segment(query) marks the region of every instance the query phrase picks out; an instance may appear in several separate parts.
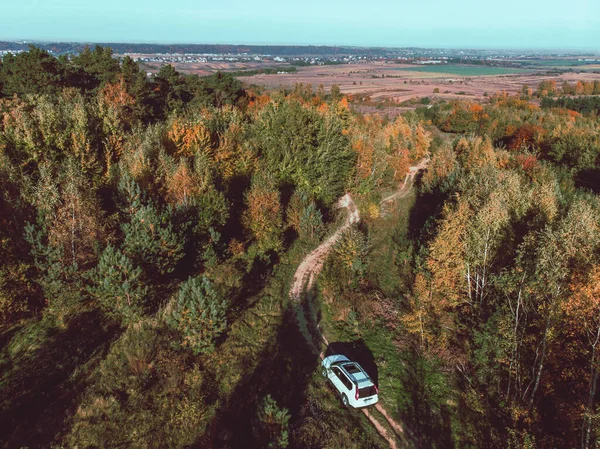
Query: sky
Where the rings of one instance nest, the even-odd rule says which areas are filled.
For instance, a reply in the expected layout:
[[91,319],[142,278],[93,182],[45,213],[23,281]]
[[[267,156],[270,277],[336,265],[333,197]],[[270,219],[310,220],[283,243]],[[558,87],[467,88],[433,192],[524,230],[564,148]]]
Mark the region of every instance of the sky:
[[198,43],[300,45],[328,45],[455,48],[582,49],[600,51],[600,0],[292,0],[19,0],[0,0],[0,40],[32,40],[101,42]]

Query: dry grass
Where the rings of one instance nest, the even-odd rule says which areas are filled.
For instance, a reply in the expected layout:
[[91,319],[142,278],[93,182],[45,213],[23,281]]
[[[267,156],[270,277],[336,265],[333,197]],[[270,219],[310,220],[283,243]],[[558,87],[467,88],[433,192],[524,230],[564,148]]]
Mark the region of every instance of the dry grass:
[[[544,80],[555,80],[559,86],[565,80],[573,83],[578,80],[600,80],[600,74],[592,73],[567,73],[560,75],[546,75],[542,76],[529,73],[523,73],[506,75],[462,76],[440,73],[428,73],[396,70],[402,67],[415,67],[411,65],[377,63],[351,64],[335,66],[315,66],[298,68],[297,73],[268,75],[264,74],[241,78],[245,83],[262,85],[270,89],[293,88],[296,83],[310,84],[316,89],[321,83],[328,92],[334,84],[338,85],[343,93],[358,96],[369,96],[374,99],[384,98],[391,99],[399,103],[413,98],[424,97],[449,100],[456,99],[485,99],[485,93],[490,95],[504,91],[511,93],[518,93],[524,84],[534,87]],[[437,87],[440,93],[433,93]],[[467,95],[458,93],[464,91]]]

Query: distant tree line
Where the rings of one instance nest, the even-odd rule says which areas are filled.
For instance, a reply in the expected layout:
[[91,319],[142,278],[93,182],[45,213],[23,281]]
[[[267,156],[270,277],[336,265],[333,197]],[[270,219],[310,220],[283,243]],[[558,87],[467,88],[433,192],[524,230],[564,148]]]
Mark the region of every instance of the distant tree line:
[[114,89],[123,101],[126,97],[131,99],[131,114],[142,123],[151,123],[163,119],[172,112],[185,110],[189,105],[222,107],[227,104],[234,105],[244,101],[245,92],[241,84],[232,75],[219,72],[206,78],[195,75],[184,75],[178,72],[170,65],[163,66],[155,76],[149,78],[136,61],[127,56],[121,61],[115,59],[111,48],[98,46],[93,49],[86,46],[79,55],[54,57],[46,51],[30,45],[29,51],[16,54],[6,54],[0,64],[0,97],[25,96],[29,94],[43,94],[54,95],[66,88],[73,88],[91,97],[104,89]]
[[[148,54],[159,53],[183,54],[187,53],[200,54],[257,54],[279,56],[289,56],[310,55],[314,56],[335,55],[362,55],[366,54],[375,55],[387,55],[393,52],[382,48],[367,49],[336,46],[297,46],[243,45],[203,44],[158,44],[136,43],[104,43],[98,42],[97,45],[104,47],[111,47],[117,54],[136,53]],[[42,49],[57,54],[75,54],[83,51],[90,44],[83,43],[51,42],[35,44]],[[27,45],[13,42],[0,42],[0,50],[27,50]]]
[[297,72],[296,67],[267,67],[269,68],[264,68],[249,70],[240,70],[231,72],[227,72],[228,75],[235,77],[252,76],[260,74],[276,74],[280,72],[293,73]]
[[579,96],[577,97],[562,97],[555,99],[546,97],[541,100],[541,107],[545,109],[552,108],[563,108],[575,111],[584,114],[600,114],[600,96]]

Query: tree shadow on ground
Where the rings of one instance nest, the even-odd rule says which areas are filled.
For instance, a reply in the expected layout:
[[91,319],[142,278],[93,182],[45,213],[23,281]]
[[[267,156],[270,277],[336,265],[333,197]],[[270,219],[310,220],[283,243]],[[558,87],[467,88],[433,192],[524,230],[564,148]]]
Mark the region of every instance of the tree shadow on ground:
[[420,172],[415,178],[413,187],[419,191],[415,197],[415,202],[410,212],[408,231],[408,238],[413,241],[423,241],[428,239],[434,228],[435,223],[441,214],[444,203],[448,198],[448,193],[437,191],[431,193],[427,192],[423,192],[421,188],[423,172]]
[[[14,336],[16,334],[23,328],[27,325],[26,324],[20,323],[16,323],[11,325],[6,325],[0,328],[0,352],[4,349],[6,345],[8,345]],[[3,360],[0,359],[0,372],[4,372],[2,366]]]
[[283,321],[274,338],[266,344],[263,350],[257,357],[260,361],[254,370],[242,374],[242,379],[217,412],[205,435],[198,440],[193,447],[221,447],[246,449],[263,448],[262,443],[255,438],[254,430],[257,409],[266,395],[270,394],[276,401],[280,408],[287,408],[292,416],[298,414],[301,406],[304,402],[307,388],[318,365],[318,356],[313,353],[299,331],[292,308],[289,308],[284,314]]
[[3,354],[9,360],[0,379],[0,440],[5,441],[1,447],[7,448],[20,447],[49,447],[65,429],[65,423],[77,407],[80,394],[87,386],[86,376],[91,372],[94,361],[100,361],[118,334],[119,327],[107,324],[100,312],[91,310],[79,313],[69,321],[65,330],[47,329],[44,341],[34,350],[23,349],[18,355]]
[[245,209],[245,193],[250,187],[250,176],[238,176],[231,179],[227,187],[227,198],[231,205],[229,208],[230,214],[225,225],[222,230],[222,238],[227,242],[234,238],[243,241],[243,228],[239,225],[242,221],[242,214]]
[[587,170],[583,170],[578,173],[575,179],[575,183],[577,188],[583,188],[591,190],[596,194],[600,194],[600,169],[589,169]]
[[240,261],[236,267],[241,275],[240,283],[241,287],[236,291],[233,294],[229,293],[230,309],[228,316],[228,322],[232,323],[238,319],[249,308],[255,305],[258,298],[257,294],[263,290],[272,272],[273,264],[269,261],[261,260],[257,259],[252,265],[249,271],[244,271],[244,267]]
[[404,357],[405,369],[401,378],[404,394],[399,400],[398,408],[402,419],[412,431],[418,447],[425,448],[450,448],[455,447],[452,438],[451,415],[453,411],[448,405],[449,400],[447,386],[443,385],[445,381],[442,374],[437,370],[435,363],[424,358],[415,351],[411,351]]
[[[345,356],[352,361],[358,362],[371,378],[376,385],[378,385],[378,369],[372,352],[362,338],[346,342],[337,342],[329,343],[325,351],[325,356],[340,354]],[[318,301],[319,295],[318,285],[315,285],[310,292],[306,290],[303,296],[307,299],[303,305],[305,316],[312,317],[308,324],[314,342],[321,342],[321,331],[315,327],[315,323],[320,323],[322,318],[322,310],[320,301]]]
[[347,342],[333,342],[328,345],[325,355],[327,356],[336,354],[340,354],[345,356],[352,361],[357,363],[364,369],[375,384],[378,385],[378,369],[372,352],[368,347],[362,338]]

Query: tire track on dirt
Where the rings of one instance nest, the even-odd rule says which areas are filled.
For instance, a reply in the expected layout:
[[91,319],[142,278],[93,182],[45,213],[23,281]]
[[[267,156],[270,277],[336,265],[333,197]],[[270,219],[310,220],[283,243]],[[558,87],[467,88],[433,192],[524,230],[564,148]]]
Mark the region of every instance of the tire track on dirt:
[[[348,212],[346,219],[337,231],[314,250],[302,261],[296,271],[290,291],[290,296],[293,302],[300,331],[303,335],[315,354],[319,354],[320,359],[325,357],[324,350],[318,349],[323,342],[327,347],[328,342],[318,325],[314,326],[316,335],[321,341],[316,345],[310,329],[310,324],[302,307],[302,297],[311,293],[317,278],[323,266],[327,255],[342,236],[344,232],[354,224],[360,222],[360,216],[356,205],[349,194],[345,194],[337,203],[337,208],[346,208]],[[380,435],[387,441],[391,449],[398,449],[396,437],[406,444],[404,428],[392,418],[378,402],[374,407],[385,419],[395,435],[390,435],[389,431],[365,408],[361,409]],[[410,167],[410,171],[406,176],[402,187],[396,192],[381,201],[381,207],[392,201],[406,196],[412,188],[416,174],[427,166],[428,160],[424,159],[418,165]]]

